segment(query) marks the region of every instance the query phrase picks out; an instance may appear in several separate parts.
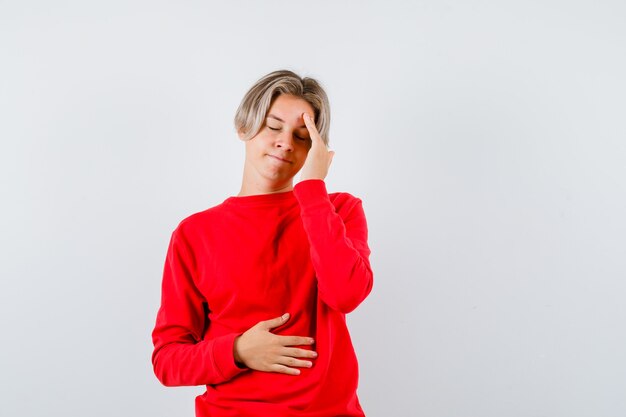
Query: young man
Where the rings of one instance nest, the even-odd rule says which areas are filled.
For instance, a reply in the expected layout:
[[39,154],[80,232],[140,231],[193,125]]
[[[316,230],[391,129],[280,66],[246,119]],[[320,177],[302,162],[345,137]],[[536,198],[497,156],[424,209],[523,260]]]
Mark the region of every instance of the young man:
[[[246,154],[240,193],[216,206],[185,218],[172,233],[164,269],[161,304],[153,333],[154,351],[152,358],[155,374],[165,386],[206,385],[207,391],[196,399],[196,416],[330,417],[341,416],[364,416],[356,392],[358,381],[358,365],[344,316],[355,309],[371,292],[373,276],[369,261],[370,251],[367,242],[367,226],[361,200],[347,193],[328,193],[324,182],[334,153],[327,148],[330,113],[327,95],[317,81],[284,70],[271,73],[260,79],[245,95],[234,119],[239,138],[245,142]],[[301,180],[294,187],[293,178],[299,171]]]

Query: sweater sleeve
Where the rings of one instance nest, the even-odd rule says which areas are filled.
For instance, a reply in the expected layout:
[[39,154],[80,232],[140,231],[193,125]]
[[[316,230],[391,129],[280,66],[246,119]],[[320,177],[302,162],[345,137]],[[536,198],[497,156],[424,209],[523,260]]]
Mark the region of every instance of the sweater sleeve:
[[208,340],[202,340],[207,318],[206,313],[207,306],[204,298],[194,283],[193,276],[193,263],[185,244],[177,229],[172,234],[165,262],[162,285],[161,305],[157,315],[156,324],[152,334],[154,349],[152,356],[152,362],[155,374],[161,383],[167,386],[184,386],[218,384],[228,381],[245,370],[236,366],[233,351],[234,340],[239,334],[235,333]]
[[353,311],[370,293],[373,285],[373,275],[369,261],[370,250],[367,243],[368,230],[361,200],[352,196],[340,210],[336,210],[328,195],[324,180],[311,179],[299,182],[294,188],[294,194],[299,202],[303,224],[310,244],[311,258],[317,277],[320,298],[333,309],[346,313]]

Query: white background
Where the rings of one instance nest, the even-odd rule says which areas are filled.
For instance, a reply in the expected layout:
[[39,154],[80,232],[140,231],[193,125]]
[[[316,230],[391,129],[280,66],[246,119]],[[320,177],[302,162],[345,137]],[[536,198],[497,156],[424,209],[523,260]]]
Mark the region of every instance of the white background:
[[626,286],[626,7],[623,1],[238,1],[14,1],[0,1],[0,93],[1,269],[0,416],[193,416],[193,399],[203,388],[163,388],[152,374],[150,336],[159,303],[161,274],[170,233],[183,217],[217,204],[239,191],[244,151],[231,122],[244,92],[262,75],[282,67],[319,79],[328,91],[332,107],[331,147],[337,152],[327,182],[330,191],[347,191],[363,199],[369,226],[375,281],[373,294],[348,318],[361,367],[359,396],[368,417],[401,416],[455,417],[626,416],[625,306]]

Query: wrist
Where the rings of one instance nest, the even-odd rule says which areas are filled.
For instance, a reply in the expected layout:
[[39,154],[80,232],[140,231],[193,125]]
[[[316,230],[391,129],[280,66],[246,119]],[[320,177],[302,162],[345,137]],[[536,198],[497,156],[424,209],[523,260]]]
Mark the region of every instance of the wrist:
[[238,350],[238,344],[239,340],[241,336],[242,335],[238,336],[234,339],[233,348],[233,357],[235,365],[239,368],[243,369],[247,368],[247,367],[240,356]]

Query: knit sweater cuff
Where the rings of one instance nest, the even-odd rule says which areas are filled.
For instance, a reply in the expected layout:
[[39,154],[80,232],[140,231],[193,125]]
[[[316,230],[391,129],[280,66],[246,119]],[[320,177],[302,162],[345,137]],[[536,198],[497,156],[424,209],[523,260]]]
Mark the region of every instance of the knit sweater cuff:
[[321,204],[330,203],[330,201],[324,180],[318,179],[310,179],[299,182],[295,185],[293,191],[294,195],[298,201],[302,209],[313,207]]
[[213,357],[215,364],[217,370],[226,381],[247,370],[246,368],[240,368],[236,365],[233,351],[235,338],[241,334],[238,333],[232,333],[215,339],[213,345]]

